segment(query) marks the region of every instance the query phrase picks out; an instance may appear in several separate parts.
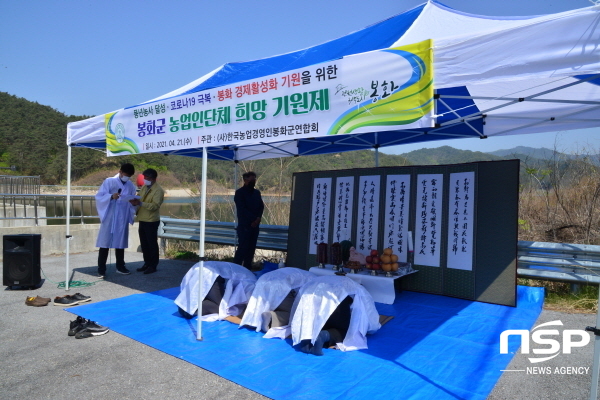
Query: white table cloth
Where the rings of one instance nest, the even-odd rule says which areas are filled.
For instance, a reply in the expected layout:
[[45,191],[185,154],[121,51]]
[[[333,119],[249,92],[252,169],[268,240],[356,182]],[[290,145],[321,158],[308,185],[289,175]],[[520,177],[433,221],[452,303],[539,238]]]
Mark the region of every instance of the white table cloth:
[[[395,300],[395,294],[394,281],[403,276],[397,276],[387,277],[383,275],[373,276],[366,271],[362,271],[355,274],[347,272],[346,276],[352,279],[363,286],[371,295],[375,302],[386,304],[393,304]],[[320,276],[327,276],[334,275],[336,271],[332,270],[332,265],[326,265],[326,268],[313,267],[308,271]],[[416,270],[410,273],[418,272]]]

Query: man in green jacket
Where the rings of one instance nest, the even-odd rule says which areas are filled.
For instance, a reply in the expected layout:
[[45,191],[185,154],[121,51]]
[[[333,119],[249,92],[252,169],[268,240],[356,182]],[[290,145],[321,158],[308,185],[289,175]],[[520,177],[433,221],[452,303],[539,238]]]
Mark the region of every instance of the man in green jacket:
[[160,208],[164,199],[164,190],[156,181],[158,175],[156,170],[152,169],[147,169],[143,172],[144,180],[144,185],[139,194],[140,199],[131,200],[131,204],[138,207],[136,213],[139,225],[138,231],[144,260],[144,265],[136,270],[148,274],[156,272],[159,261],[159,250],[157,233],[160,222]]

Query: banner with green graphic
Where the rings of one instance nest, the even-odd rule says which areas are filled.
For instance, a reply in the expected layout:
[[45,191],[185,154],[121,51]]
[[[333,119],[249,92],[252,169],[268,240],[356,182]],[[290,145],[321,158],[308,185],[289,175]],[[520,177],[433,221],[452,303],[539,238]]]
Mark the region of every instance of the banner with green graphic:
[[416,44],[355,55],[299,69],[149,103],[106,114],[105,125],[108,155],[117,155],[156,152],[205,147],[236,146],[337,135],[427,127],[432,127],[433,97],[433,65],[432,40],[427,40]]

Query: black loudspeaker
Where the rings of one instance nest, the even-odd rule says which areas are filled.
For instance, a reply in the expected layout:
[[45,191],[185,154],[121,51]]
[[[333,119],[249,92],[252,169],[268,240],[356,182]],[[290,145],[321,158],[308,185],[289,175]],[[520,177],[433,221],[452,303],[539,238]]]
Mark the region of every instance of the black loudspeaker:
[[22,234],[18,235],[3,235],[3,285],[8,287],[15,286],[35,287],[39,285],[41,281],[40,256],[41,234]]

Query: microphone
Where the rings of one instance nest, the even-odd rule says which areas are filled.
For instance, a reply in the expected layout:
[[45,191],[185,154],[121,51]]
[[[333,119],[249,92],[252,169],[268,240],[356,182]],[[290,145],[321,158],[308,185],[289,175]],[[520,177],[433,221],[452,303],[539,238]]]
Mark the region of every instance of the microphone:
[[122,189],[120,188],[119,188],[117,193],[120,194],[121,194]]

